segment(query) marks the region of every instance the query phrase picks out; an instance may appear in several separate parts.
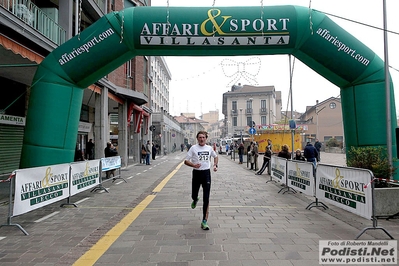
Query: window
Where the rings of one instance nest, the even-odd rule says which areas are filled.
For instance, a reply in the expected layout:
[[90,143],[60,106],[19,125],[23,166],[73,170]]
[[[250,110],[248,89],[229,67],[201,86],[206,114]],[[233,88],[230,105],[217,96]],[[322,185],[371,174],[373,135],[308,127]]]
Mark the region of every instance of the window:
[[232,101],[232,110],[233,112],[237,112],[237,101]]
[[247,121],[246,125],[251,127],[252,125],[252,116],[247,116],[246,120],[247,118]]
[[266,100],[261,100],[261,109],[264,110],[262,109],[266,110],[267,106],[266,108]]
[[267,124],[266,120],[266,116],[261,116],[261,123],[262,125],[266,125]]
[[130,60],[126,62],[126,76],[129,78],[133,78],[132,71],[132,61]]
[[246,107],[248,107],[245,109],[249,110],[252,109],[252,100],[248,100],[246,103]]
[[237,117],[233,117],[233,126],[236,127],[237,125]]

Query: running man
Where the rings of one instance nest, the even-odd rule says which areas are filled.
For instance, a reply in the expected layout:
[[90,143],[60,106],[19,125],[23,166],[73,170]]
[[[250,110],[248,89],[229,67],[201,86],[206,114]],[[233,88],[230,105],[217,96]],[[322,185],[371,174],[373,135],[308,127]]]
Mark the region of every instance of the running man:
[[203,192],[203,218],[201,224],[201,228],[204,230],[209,230],[209,227],[207,223],[208,219],[209,209],[209,202],[211,183],[211,174],[210,170],[211,164],[211,157],[215,158],[214,159],[213,171],[217,172],[218,166],[218,160],[217,153],[213,150],[211,146],[205,144],[208,137],[207,132],[203,131],[199,131],[196,136],[198,144],[191,146],[187,154],[184,164],[194,168],[192,172],[192,194],[191,196],[193,201],[190,208],[194,209],[195,208],[199,199],[199,192],[200,186],[202,186]]

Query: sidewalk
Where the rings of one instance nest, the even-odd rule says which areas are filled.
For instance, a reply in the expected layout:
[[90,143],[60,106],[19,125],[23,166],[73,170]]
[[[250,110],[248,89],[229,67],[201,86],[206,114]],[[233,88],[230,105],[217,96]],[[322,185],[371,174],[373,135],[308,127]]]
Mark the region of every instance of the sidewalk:
[[[266,174],[259,176],[246,169],[246,164],[240,165],[226,156],[220,156],[219,171],[212,174],[212,183],[210,204],[209,231],[203,231],[200,227],[202,212],[202,204],[201,199],[196,209],[191,209],[191,168],[184,166],[179,167],[186,153],[177,153],[157,158],[151,166],[137,165],[123,171],[122,175],[128,182],[107,182],[105,186],[109,188],[109,193],[84,192],[73,197],[73,202],[79,202],[78,207],[62,208],[57,203],[14,218],[13,222],[20,224],[30,235],[26,236],[15,227],[0,227],[0,265],[33,265],[37,266],[52,265],[71,265],[77,261],[77,265],[92,265],[93,256],[99,256],[94,265],[153,265],[164,266],[173,265],[196,266],[208,265],[212,266],[259,265],[318,265],[318,240],[353,240],[361,230],[372,225],[372,222],[332,206],[327,210],[315,208],[308,210],[304,208],[314,200],[300,193],[278,193],[281,188],[280,184],[265,182],[271,178]],[[396,219],[387,221],[379,219],[378,223],[397,239],[399,238],[399,221]],[[359,239],[389,239],[380,229],[364,233]],[[342,161],[342,157],[322,154],[322,162],[327,164],[327,159],[336,162]],[[0,217],[5,217],[8,206],[0,206]],[[86,253],[86,260],[78,260]],[[42,218],[55,213],[52,217]]]

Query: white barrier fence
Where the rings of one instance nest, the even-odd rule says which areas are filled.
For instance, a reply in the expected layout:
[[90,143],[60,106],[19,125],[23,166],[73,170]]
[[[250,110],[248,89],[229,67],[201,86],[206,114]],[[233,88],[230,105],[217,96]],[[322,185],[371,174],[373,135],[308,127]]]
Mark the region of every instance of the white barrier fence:
[[[31,168],[21,169],[15,170],[12,175],[13,178],[9,178],[10,186],[10,206],[9,210],[8,223],[0,226],[5,226],[9,225],[19,227],[27,236],[28,234],[20,225],[11,223],[11,218],[62,200],[67,199],[69,205],[70,197],[84,191],[93,188],[92,191],[94,191],[98,185],[102,189],[106,190],[102,185],[101,172],[118,169],[120,173],[111,180],[115,181],[118,177],[122,179],[126,182],[121,176],[120,172],[121,164],[121,156],[101,158],[102,159],[70,163]],[[12,179],[15,179],[15,191],[13,191],[13,184]],[[12,212],[11,209],[11,203],[14,202]],[[14,199],[12,202],[12,195],[14,195]]]
[[309,196],[315,196],[315,202],[308,205],[307,209],[314,207],[318,207],[329,208],[322,202],[318,202],[320,200],[338,207],[364,218],[372,220],[374,226],[365,228],[361,232],[356,238],[357,239],[367,230],[381,229],[392,239],[394,238],[383,228],[377,226],[377,220],[374,214],[374,185],[369,183],[373,180],[373,173],[366,169],[333,166],[333,165],[318,164],[315,172],[313,163],[309,162],[295,161],[288,160],[274,156],[271,157],[271,177],[273,181],[284,183],[284,188],[279,191],[279,194],[283,189],[294,192],[297,190]]
[[316,197],[326,202],[365,218],[371,220],[373,215],[372,210],[373,206],[372,197],[372,190],[371,185],[368,189],[364,187],[372,180],[373,175],[371,171],[364,169],[339,167],[328,165],[318,164],[316,171]]

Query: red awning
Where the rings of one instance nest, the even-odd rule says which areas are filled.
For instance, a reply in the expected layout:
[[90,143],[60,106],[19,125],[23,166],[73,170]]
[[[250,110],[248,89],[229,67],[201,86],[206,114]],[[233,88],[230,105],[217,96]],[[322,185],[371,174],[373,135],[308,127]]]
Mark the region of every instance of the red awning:
[[16,54],[28,59],[33,62],[40,64],[44,58],[44,57],[27,48],[20,44],[10,39],[3,35],[0,35],[0,45]]

